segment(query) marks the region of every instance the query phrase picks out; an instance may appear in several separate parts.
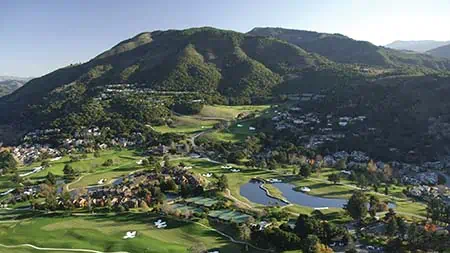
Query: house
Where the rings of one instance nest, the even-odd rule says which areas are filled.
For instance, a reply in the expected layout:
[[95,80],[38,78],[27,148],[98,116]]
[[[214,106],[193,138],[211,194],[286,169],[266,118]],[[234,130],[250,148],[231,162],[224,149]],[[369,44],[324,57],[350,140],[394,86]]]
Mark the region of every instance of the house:
[[155,148],[151,151],[153,154],[162,155],[167,154],[169,151],[169,147],[160,144],[160,145]]
[[251,227],[256,229],[260,231],[264,231],[267,228],[273,224],[266,221],[262,221],[258,223],[255,223],[251,224]]
[[83,198],[78,198],[80,199],[75,199],[73,202],[74,206],[78,208],[84,208],[88,206],[88,202],[87,200]]

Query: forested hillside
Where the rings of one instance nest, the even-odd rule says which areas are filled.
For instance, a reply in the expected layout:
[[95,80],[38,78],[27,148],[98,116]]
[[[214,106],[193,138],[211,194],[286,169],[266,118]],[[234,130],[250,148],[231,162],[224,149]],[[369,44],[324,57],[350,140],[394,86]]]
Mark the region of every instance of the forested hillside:
[[[83,108],[108,90],[107,85],[126,83],[139,85],[139,91],[150,90],[157,92],[187,92],[207,94],[218,97],[229,98],[237,104],[250,103],[254,99],[270,97],[274,88],[293,76],[298,76],[304,71],[309,71],[333,65],[331,61],[318,55],[309,53],[299,47],[274,38],[256,37],[236,32],[207,28],[196,28],[180,31],[174,30],[143,33],[123,42],[83,64],[68,66],[31,81],[13,94],[0,99],[0,118],[3,123],[20,123],[22,127],[35,127],[53,122],[58,119],[62,122],[61,117],[73,114],[81,115]],[[109,102],[102,101],[100,110],[111,108]]]
[[[66,128],[70,131],[83,126],[111,126],[116,131],[127,134],[148,125],[166,124],[175,104],[196,107],[193,103],[220,104],[250,104],[280,101],[287,95],[310,91],[329,95],[352,92],[357,86],[361,94],[371,90],[373,85],[387,85],[393,89],[415,87],[416,97],[404,106],[409,108],[429,93],[429,86],[438,83],[445,89],[446,81],[439,77],[448,75],[449,61],[415,53],[408,54],[394,50],[377,47],[367,42],[356,41],[339,34],[327,34],[272,28],[263,29],[257,28],[246,34],[206,27],[183,30],[158,31],[142,33],[117,45],[85,63],[66,67],[32,80],[14,93],[0,99],[0,120],[7,129],[0,132],[5,137],[17,136],[11,130],[22,133],[35,128],[48,127]],[[395,100],[404,101],[405,93],[395,93],[395,97],[385,103],[386,110],[395,110]],[[426,106],[435,107],[434,100],[425,99],[431,104],[422,104],[420,111],[426,114]],[[421,82],[420,77],[431,75],[431,82]],[[359,95],[353,92],[348,96],[358,100]],[[424,116],[436,116],[440,114],[430,113]],[[380,99],[387,96],[380,94]]]
[[278,28],[255,28],[247,34],[258,36],[272,37],[280,39],[296,45],[310,52],[316,53],[338,63],[355,64],[360,64],[372,66],[413,68],[419,71],[446,71],[450,70],[450,61],[433,57],[429,55],[411,52],[404,52],[382,47],[376,46],[366,41],[357,41],[340,34],[330,34],[307,31]]
[[450,59],[450,45],[444,45],[446,46],[439,47],[431,50],[427,52],[429,54],[436,57],[441,57],[445,58]]

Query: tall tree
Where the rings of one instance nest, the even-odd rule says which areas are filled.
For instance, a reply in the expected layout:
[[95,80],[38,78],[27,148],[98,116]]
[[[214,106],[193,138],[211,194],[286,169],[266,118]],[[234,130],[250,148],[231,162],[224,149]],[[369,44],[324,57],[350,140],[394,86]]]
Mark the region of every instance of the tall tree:
[[370,195],[369,208],[369,213],[371,217],[375,217],[376,215],[377,209],[380,202],[380,201],[376,196],[372,195],[371,197]]
[[361,175],[357,177],[357,185],[362,189],[366,189],[368,185],[368,181],[366,177],[364,176],[366,175],[361,174]]
[[388,223],[386,229],[386,231],[387,235],[391,236],[395,236],[398,232],[398,226],[396,217],[392,217]]
[[55,175],[51,172],[48,172],[47,176],[46,177],[46,183],[50,185],[55,185],[56,183],[56,179]]
[[346,160],[344,159],[340,159],[337,163],[336,168],[340,170],[345,170],[347,167]]
[[219,177],[217,184],[217,186],[218,190],[223,191],[229,187],[228,184],[228,179],[226,175],[224,173],[223,175]]
[[17,162],[14,157],[10,152],[6,151],[2,151],[1,153],[0,151],[0,173],[3,169],[4,172],[8,172],[15,171],[17,167]]
[[366,195],[361,191],[355,191],[349,200],[346,206],[346,209],[352,218],[359,221],[367,215],[367,207],[368,201]]
[[340,175],[337,173],[332,173],[334,174],[331,174],[328,176],[328,180],[334,183],[335,184],[339,183],[340,181]]
[[311,165],[307,164],[305,164],[301,166],[300,171],[300,175],[306,178],[308,178],[311,174]]
[[407,233],[407,238],[409,245],[410,243],[411,248],[416,248],[417,243],[419,239],[419,232],[417,224],[413,223],[409,226]]
[[251,231],[249,227],[245,224],[244,224],[238,227],[238,238],[243,241],[249,241],[251,238]]

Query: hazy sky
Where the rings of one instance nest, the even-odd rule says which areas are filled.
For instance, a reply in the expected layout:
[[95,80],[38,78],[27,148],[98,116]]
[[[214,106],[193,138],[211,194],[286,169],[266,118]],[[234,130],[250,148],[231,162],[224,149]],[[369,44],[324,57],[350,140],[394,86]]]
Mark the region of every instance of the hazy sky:
[[0,75],[39,76],[69,64],[86,61],[123,40],[143,31],[147,31],[205,26],[211,26],[245,32],[256,26],[273,26],[343,34],[359,40],[367,40],[381,46],[396,40],[450,40],[450,35],[447,28],[450,23],[450,0],[279,0],[128,0],[124,1],[106,0],[0,0]]

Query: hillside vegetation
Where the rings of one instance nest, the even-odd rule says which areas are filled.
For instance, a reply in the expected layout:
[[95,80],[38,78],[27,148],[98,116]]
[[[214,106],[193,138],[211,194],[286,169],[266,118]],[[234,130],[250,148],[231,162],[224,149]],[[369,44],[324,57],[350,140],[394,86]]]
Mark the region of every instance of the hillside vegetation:
[[[287,96],[305,92],[315,92],[327,95],[351,91],[355,87],[366,92],[375,83],[386,83],[394,87],[401,85],[404,77],[409,77],[408,85],[417,85],[417,100],[421,100],[429,87],[421,85],[420,78],[429,75],[432,83],[441,83],[441,76],[446,76],[450,67],[450,60],[411,52],[403,52],[376,46],[368,42],[355,40],[339,34],[330,34],[274,28],[256,28],[247,34],[205,27],[180,30],[145,32],[120,43],[83,64],[71,65],[30,81],[15,92],[0,99],[0,138],[6,140],[36,128],[58,127],[67,132],[73,132],[85,126],[107,127],[111,129],[111,137],[118,134],[126,136],[135,132],[149,131],[148,124],[164,132],[171,132],[172,128],[163,128],[171,124],[174,109],[188,106],[199,109],[205,104],[237,105],[260,104],[285,101]],[[198,128],[184,123],[177,124],[190,132]],[[410,101],[407,107],[413,106],[415,101]],[[397,96],[393,101],[406,99]],[[391,110],[393,105],[388,104],[386,110]],[[120,88],[114,88],[118,83]]]
[[330,34],[307,31],[278,28],[255,28],[248,33],[252,35],[277,38],[296,45],[310,52],[316,53],[338,63],[355,64],[360,64],[373,66],[392,67],[399,67],[422,68],[425,70],[444,71],[450,69],[450,61],[429,56],[431,55],[409,52],[404,52],[376,46],[366,41],[357,41],[340,34]]
[[420,40],[418,41],[395,41],[387,45],[386,46],[386,47],[399,50],[406,50],[419,52],[424,53],[433,49],[446,45],[450,44],[450,41],[444,41],[424,40]]
[[[30,108],[38,108],[38,112],[60,110],[60,113],[76,112],[81,110],[80,106],[99,93],[105,85],[116,83],[140,83],[142,87],[162,91],[187,91],[211,94],[217,94],[221,96],[242,98],[245,102],[251,97],[263,97],[271,95],[272,89],[283,82],[287,75],[300,73],[305,70],[317,69],[334,63],[323,57],[309,53],[299,47],[274,38],[257,38],[241,33],[210,28],[195,28],[181,31],[175,30],[142,33],[121,43],[84,64],[74,65],[59,69],[42,77],[33,80],[13,94],[0,99],[0,118],[6,122],[22,120],[24,115],[35,114]],[[58,113],[45,115],[48,120],[56,118]]]
[[437,57],[441,57],[450,59],[450,45],[445,45],[431,50],[426,53],[428,53],[433,56]]

